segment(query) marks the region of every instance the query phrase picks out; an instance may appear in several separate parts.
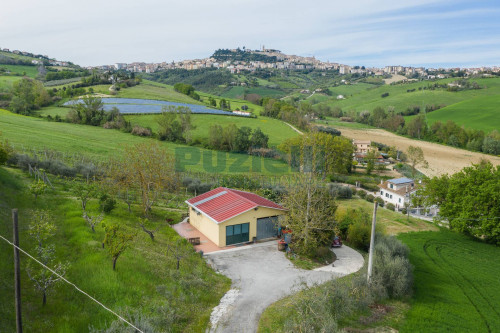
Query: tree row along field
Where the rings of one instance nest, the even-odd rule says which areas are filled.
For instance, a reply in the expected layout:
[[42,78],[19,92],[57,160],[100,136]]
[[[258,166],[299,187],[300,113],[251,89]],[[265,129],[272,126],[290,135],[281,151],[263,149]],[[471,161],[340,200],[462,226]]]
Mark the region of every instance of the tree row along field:
[[451,174],[459,171],[465,167],[469,166],[473,163],[477,164],[483,159],[489,160],[494,165],[500,165],[500,157],[478,153],[430,142],[416,140],[400,136],[381,129],[365,129],[343,128],[339,127],[343,135],[349,138],[361,140],[369,140],[385,144],[389,146],[396,146],[399,150],[406,151],[410,145],[421,147],[425,157],[429,164],[429,168],[419,170],[427,176],[436,176],[448,173]]
[[[125,146],[154,139],[140,137],[114,130],[103,129],[99,127],[55,122],[48,122],[42,119],[17,115],[5,110],[0,110],[0,130],[3,135],[3,139],[7,139],[18,151],[42,150],[47,149],[69,154],[79,154],[99,160],[118,155],[122,152]],[[255,172],[267,174],[282,174],[290,172],[290,168],[285,162],[243,154],[221,152],[195,147],[166,142],[160,143],[178,157],[177,164],[184,165],[187,170],[225,173],[232,172]]]
[[397,237],[410,247],[410,259],[415,268],[415,296],[411,307],[399,332],[497,332],[500,326],[500,294],[498,290],[500,271],[500,248],[467,237],[447,230],[443,230],[439,232],[425,232],[401,234]]

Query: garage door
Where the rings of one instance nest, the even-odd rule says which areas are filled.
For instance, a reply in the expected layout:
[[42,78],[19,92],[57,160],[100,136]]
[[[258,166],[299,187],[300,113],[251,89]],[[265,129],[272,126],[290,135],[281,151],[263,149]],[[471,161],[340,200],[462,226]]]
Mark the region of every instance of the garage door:
[[226,245],[236,244],[239,243],[248,242],[249,240],[249,223],[243,223],[245,224],[240,224],[228,226],[226,228]]
[[276,216],[272,216],[274,217],[258,218],[257,221],[257,239],[263,239],[267,238],[276,237],[278,232],[277,229],[277,223],[278,217]]

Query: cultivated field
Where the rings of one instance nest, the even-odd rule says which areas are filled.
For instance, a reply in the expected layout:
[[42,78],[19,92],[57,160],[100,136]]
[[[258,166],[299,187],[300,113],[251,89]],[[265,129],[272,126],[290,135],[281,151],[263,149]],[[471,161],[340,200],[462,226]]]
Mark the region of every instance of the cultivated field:
[[429,168],[425,169],[418,169],[424,174],[431,177],[448,173],[452,174],[457,172],[473,163],[478,163],[482,159],[490,160],[493,165],[500,165],[500,157],[493,156],[442,145],[435,143],[415,140],[400,136],[381,129],[365,129],[339,128],[344,136],[352,139],[369,140],[385,144],[391,146],[395,146],[399,149],[405,151],[411,145],[421,147],[424,153],[425,158],[429,164]]
[[397,237],[410,247],[410,260],[415,267],[415,296],[410,310],[398,332],[498,332],[500,327],[500,294],[498,289],[500,272],[500,248],[473,240],[463,235],[445,230],[438,232],[425,232],[401,234]]

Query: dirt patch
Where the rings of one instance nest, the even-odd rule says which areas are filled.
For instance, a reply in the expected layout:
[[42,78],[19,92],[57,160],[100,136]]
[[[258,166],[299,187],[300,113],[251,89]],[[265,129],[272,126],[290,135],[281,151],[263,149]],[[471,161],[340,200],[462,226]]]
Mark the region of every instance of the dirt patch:
[[385,144],[391,146],[395,146],[401,150],[406,151],[410,145],[421,147],[425,157],[429,164],[429,168],[418,170],[428,176],[438,176],[446,173],[451,174],[458,172],[465,167],[469,166],[473,163],[478,163],[482,159],[488,160],[494,165],[500,165],[500,158],[495,156],[488,155],[451,147],[429,142],[414,140],[391,133],[381,129],[360,129],[342,128],[342,135],[352,139],[365,140],[369,140]]

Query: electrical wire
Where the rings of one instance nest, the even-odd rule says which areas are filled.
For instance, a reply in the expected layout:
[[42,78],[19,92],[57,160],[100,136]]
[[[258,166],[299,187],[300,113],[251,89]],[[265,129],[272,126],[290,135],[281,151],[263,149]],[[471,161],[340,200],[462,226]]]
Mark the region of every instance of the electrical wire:
[[7,239],[0,235],[0,238],[7,242],[32,259],[43,267],[51,272],[73,287],[78,291],[83,294],[108,311],[114,315],[122,321],[141,333],[145,333],[144,332],[125,319],[115,312],[107,307],[103,304],[78,287],[73,283],[69,281],[61,275],[56,272],[49,267],[42,263],[27,252],[13,243]]

